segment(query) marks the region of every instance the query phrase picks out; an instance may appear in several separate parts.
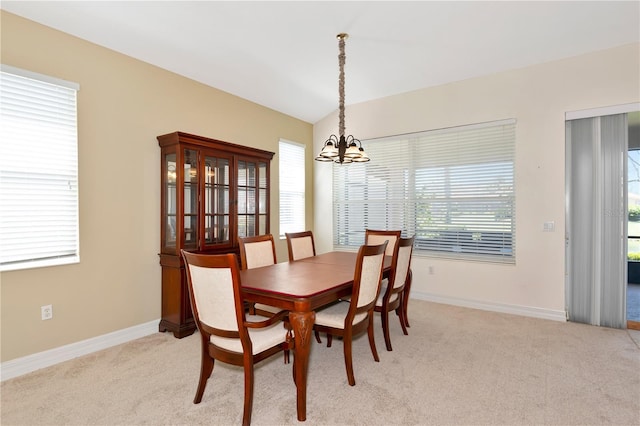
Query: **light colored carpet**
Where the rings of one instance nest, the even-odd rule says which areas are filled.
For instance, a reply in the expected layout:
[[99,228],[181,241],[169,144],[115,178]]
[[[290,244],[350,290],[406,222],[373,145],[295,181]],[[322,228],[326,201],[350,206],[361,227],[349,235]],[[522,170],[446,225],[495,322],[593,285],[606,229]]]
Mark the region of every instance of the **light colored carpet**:
[[[392,317],[392,352],[385,351],[380,326],[380,319],[376,317],[377,345],[381,361],[374,363],[365,335],[354,342],[355,388],[347,385],[341,341],[335,340],[331,349],[313,342],[309,371],[307,425],[391,425],[395,424],[432,425],[640,425],[640,332],[602,328],[580,324],[556,322],[482,311],[412,300],[409,307],[410,323],[409,336],[403,336],[396,317]],[[228,425],[241,423],[243,390],[242,369],[217,362],[200,405],[192,404],[199,372],[199,341],[197,334],[180,340],[160,333],[3,382],[0,409],[2,425]],[[255,374],[255,393],[252,421],[253,425],[275,425],[296,424],[295,388],[292,379],[291,364],[285,365],[280,355],[258,365]]]

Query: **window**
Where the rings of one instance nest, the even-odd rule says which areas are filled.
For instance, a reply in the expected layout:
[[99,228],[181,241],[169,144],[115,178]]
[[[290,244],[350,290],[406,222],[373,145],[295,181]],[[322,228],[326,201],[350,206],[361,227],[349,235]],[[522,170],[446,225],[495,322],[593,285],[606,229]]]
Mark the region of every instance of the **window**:
[[279,141],[279,161],[280,215],[280,237],[284,238],[286,232],[300,232],[305,230],[305,146],[297,143],[281,140]]
[[403,235],[416,235],[415,253],[456,257],[515,262],[515,201],[514,176],[515,120],[500,121],[375,139],[362,142],[372,161],[359,164],[354,163],[344,166],[335,165],[333,170],[334,192],[334,246],[341,248],[354,248],[364,243],[364,229],[403,229]]
[[79,85],[3,65],[0,77],[0,270],[13,270],[78,262],[79,258],[77,151],[77,110],[76,97]]

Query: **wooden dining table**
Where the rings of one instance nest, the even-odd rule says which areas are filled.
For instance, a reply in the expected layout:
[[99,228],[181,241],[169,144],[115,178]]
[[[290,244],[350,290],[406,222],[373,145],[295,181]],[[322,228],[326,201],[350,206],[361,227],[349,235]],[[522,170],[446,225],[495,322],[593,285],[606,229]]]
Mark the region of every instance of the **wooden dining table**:
[[[245,301],[263,303],[289,311],[289,319],[294,335],[294,375],[297,394],[297,417],[299,421],[306,421],[307,383],[308,364],[313,327],[315,320],[315,310],[351,294],[357,256],[356,252],[330,252],[290,262],[285,262],[258,268],[242,270],[240,274]],[[391,267],[391,256],[385,256],[385,271]]]

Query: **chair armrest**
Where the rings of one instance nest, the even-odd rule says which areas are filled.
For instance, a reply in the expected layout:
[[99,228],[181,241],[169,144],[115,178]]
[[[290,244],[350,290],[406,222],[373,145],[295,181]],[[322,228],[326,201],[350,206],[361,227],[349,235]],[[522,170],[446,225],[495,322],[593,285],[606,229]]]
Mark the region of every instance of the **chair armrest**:
[[264,328],[272,325],[278,322],[283,320],[287,315],[289,311],[282,310],[270,317],[263,321],[255,322],[244,321],[244,326],[248,328]]

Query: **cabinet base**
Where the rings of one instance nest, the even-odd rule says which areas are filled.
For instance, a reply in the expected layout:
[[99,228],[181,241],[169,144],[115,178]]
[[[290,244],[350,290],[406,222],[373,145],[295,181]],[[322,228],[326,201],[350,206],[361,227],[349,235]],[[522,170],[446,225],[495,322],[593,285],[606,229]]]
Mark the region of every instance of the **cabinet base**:
[[170,322],[166,320],[161,320],[159,324],[159,332],[173,332],[175,338],[183,338],[193,334],[196,329],[195,323],[193,321],[181,325]]

